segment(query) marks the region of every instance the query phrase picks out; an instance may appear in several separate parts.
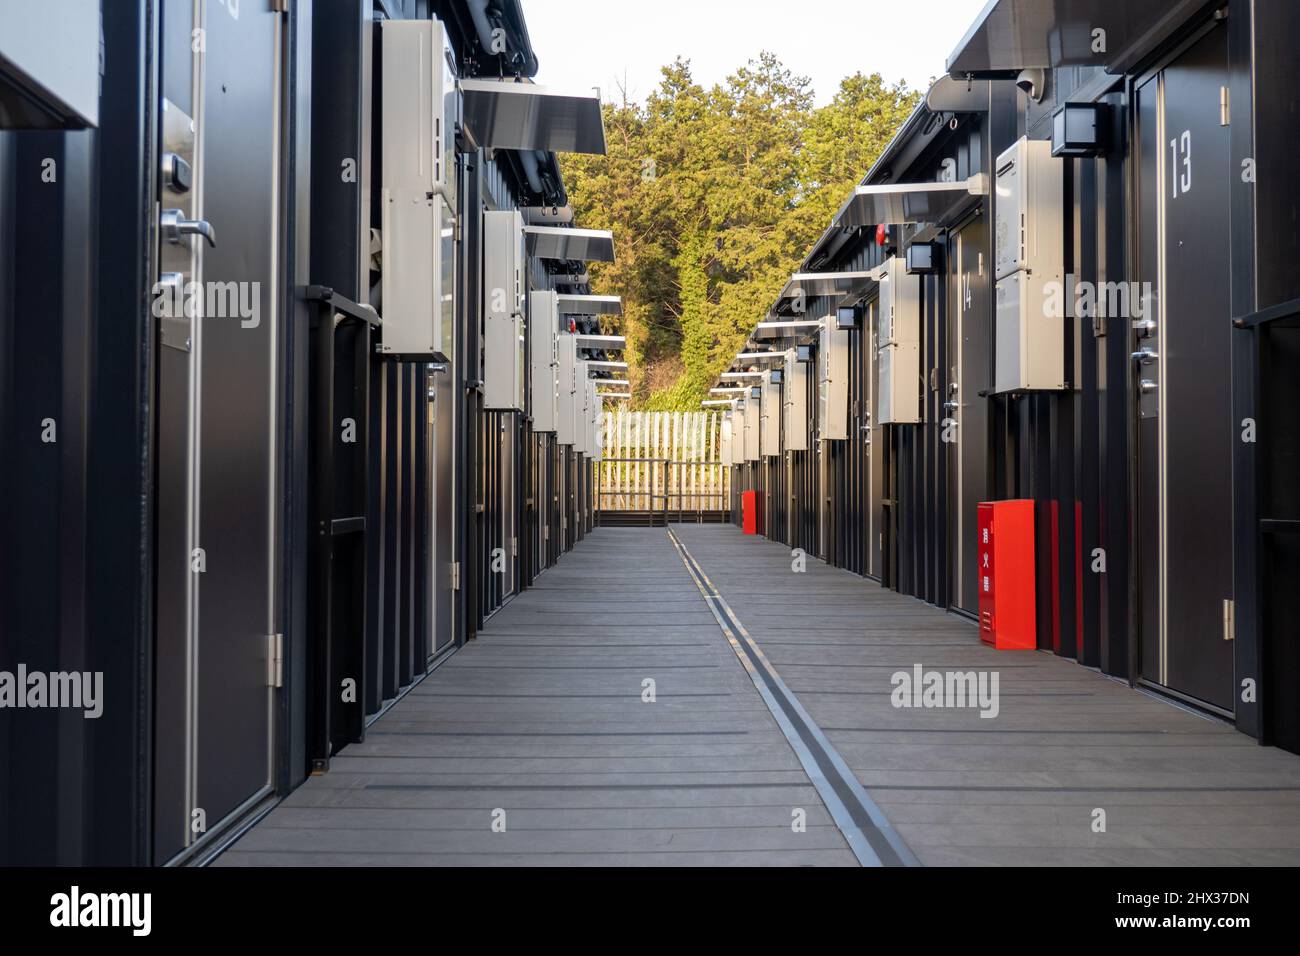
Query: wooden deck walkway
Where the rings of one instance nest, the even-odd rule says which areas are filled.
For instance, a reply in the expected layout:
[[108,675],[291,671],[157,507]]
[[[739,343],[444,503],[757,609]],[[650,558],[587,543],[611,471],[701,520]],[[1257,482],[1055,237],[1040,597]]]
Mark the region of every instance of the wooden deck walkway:
[[[805,574],[793,573],[789,548],[728,529],[681,526],[678,535],[920,861],[927,865],[1300,865],[1300,757],[1258,743],[1220,721],[1204,717],[1048,653],[994,651],[981,644],[974,623],[810,558]],[[890,702],[892,674],[920,664],[927,670],[998,670],[1001,706],[997,719],[981,719],[975,709],[896,709]],[[1095,809],[1106,810],[1106,833],[1092,830]]]
[[[665,529],[600,529],[490,620],[484,632],[380,718],[365,740],[337,756],[329,773],[310,779],[216,861],[216,865],[854,865],[859,862],[806,769],[807,749],[788,738],[790,720],[778,720],[723,631]],[[809,558],[805,574],[793,573],[788,549],[725,526],[673,526],[672,530],[833,749],[921,864],[1299,864],[1300,860],[1300,757],[1260,746],[1230,728],[1046,654],[988,651],[968,622]],[[890,704],[891,674],[920,664],[927,670],[998,671],[999,716],[982,720],[975,709],[897,709]],[[1106,812],[1106,832],[1092,831],[1097,808]],[[655,681],[655,702],[642,701],[645,679]],[[797,810],[806,814],[806,831],[791,826]]]
[[[334,759],[329,773],[311,778],[217,861],[217,865],[854,865],[854,857],[706,606],[663,528],[598,529],[491,619],[483,632],[378,720],[362,744],[350,746]],[[792,831],[792,809],[806,809],[806,833]],[[654,679],[655,703],[642,702],[643,680]],[[505,832],[493,832],[494,810],[505,810]]]

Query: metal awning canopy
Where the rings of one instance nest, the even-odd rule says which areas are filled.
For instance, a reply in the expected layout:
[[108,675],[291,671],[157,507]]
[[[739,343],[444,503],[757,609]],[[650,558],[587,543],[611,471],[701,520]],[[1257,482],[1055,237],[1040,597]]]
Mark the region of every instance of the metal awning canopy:
[[524,231],[529,254],[544,259],[559,260],[615,262],[613,235],[611,231],[569,228],[559,226],[525,225]]
[[780,294],[779,299],[793,298],[801,293],[807,297],[847,295],[861,288],[870,282],[873,276],[871,272],[856,272],[826,273],[798,273],[792,276]]
[[557,296],[559,313],[567,315],[622,315],[622,307],[621,296],[571,295],[561,294]]
[[824,323],[819,320],[795,320],[793,321],[763,321],[758,323],[751,337],[752,341],[762,341],[800,336],[810,330],[820,328]]
[[1102,66],[1109,73],[1123,73],[1168,37],[1197,9],[1206,5],[1203,0],[1009,0],[990,0],[947,60],[946,69],[953,78],[1011,76],[1023,69],[1068,66]]
[[789,328],[789,323],[782,321],[785,331],[781,330],[771,322],[792,314],[799,315],[798,306],[788,306],[789,301],[801,298],[826,297],[857,300],[868,294],[878,281],[876,273],[871,271],[854,272],[797,273],[792,276],[780,293],[766,320],[760,322],[750,340],[801,336],[820,323],[812,321],[805,327]]
[[607,152],[600,102],[597,96],[568,94],[535,84],[493,79],[462,79],[459,84],[463,94],[463,121],[472,138],[479,146],[487,148],[601,154]]
[[963,181],[884,184],[858,186],[836,215],[834,225],[847,228],[884,225],[946,222],[966,207],[974,197],[988,195],[988,180],[986,174],[978,173]]

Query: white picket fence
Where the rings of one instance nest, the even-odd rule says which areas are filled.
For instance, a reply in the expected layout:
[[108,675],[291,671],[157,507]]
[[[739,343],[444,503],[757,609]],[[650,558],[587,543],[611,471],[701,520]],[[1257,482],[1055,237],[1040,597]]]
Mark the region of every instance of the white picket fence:
[[609,511],[663,511],[666,505],[669,512],[723,511],[729,504],[730,472],[720,461],[721,412],[679,412],[607,411],[602,416],[603,442],[602,461],[597,464],[597,508]]

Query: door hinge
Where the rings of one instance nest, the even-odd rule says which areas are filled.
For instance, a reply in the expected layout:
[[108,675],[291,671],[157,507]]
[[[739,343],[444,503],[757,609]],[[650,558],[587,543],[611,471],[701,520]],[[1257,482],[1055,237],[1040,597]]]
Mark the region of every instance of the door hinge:
[[1230,96],[1229,87],[1225,85],[1220,87],[1220,126],[1228,126],[1230,123]]
[[283,686],[284,634],[280,633],[268,635],[268,687],[279,688]]
[[1235,601],[1232,599],[1223,599],[1223,638],[1226,642],[1235,640]]
[[511,537],[511,556],[515,558],[518,554],[518,537]]
[[459,561],[452,562],[450,566],[451,590],[456,591],[460,591],[460,570],[461,566]]
[[272,12],[281,13],[287,13],[289,9],[289,0],[270,0],[270,7]]

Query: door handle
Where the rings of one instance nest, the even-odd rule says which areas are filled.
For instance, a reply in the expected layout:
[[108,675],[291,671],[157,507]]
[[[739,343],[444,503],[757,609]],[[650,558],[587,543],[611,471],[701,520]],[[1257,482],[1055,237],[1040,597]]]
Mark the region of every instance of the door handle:
[[193,220],[185,218],[182,209],[167,209],[162,212],[160,219],[160,225],[163,237],[173,244],[179,244],[184,236],[200,235],[207,241],[210,246],[216,248],[215,231],[209,222],[201,219]]
[[1149,365],[1156,361],[1158,357],[1157,353],[1153,350],[1148,348],[1143,348],[1139,350],[1131,353],[1131,359],[1143,365]]

